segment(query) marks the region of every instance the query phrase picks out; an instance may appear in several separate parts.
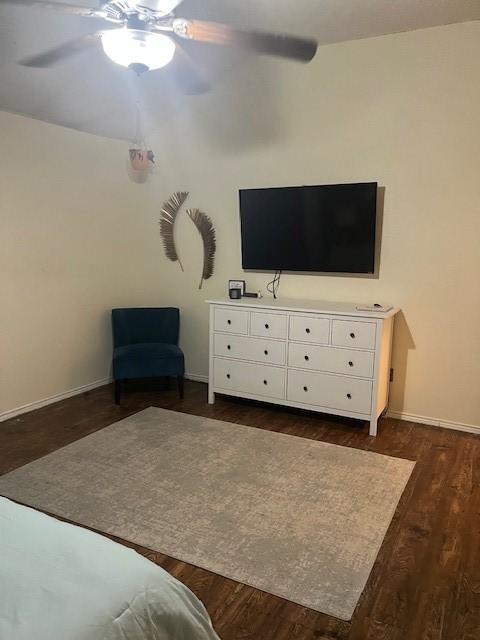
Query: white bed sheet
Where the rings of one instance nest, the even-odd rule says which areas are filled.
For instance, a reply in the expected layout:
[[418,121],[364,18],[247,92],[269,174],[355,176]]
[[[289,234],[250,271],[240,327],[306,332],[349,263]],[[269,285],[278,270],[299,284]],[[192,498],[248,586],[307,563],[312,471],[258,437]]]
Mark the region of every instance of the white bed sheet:
[[62,522],[34,510],[0,497],[0,640],[218,640],[205,608],[192,592],[164,570],[134,551],[88,530]]

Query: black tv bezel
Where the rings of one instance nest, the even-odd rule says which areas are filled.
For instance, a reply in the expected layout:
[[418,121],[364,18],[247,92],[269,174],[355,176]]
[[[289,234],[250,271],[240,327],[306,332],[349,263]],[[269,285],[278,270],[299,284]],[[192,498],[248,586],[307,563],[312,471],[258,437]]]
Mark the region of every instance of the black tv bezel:
[[[320,274],[333,274],[346,275],[350,274],[354,276],[375,274],[376,268],[377,240],[378,210],[378,181],[370,181],[368,182],[339,183],[308,185],[296,185],[269,187],[251,187],[239,189],[238,199],[239,203],[240,235],[242,268],[244,271],[261,272],[273,272],[280,271],[290,273],[302,273],[309,274],[313,273]],[[374,231],[372,250],[372,259],[371,270],[361,270],[355,271],[347,270],[337,271],[339,270],[292,269],[279,266],[276,268],[271,266],[265,267],[261,266],[251,267],[246,267],[244,263],[243,239],[244,239],[242,218],[241,201],[241,193],[247,191],[271,191],[279,189],[295,189],[307,187],[330,187],[353,186],[366,186],[369,185],[375,185]]]

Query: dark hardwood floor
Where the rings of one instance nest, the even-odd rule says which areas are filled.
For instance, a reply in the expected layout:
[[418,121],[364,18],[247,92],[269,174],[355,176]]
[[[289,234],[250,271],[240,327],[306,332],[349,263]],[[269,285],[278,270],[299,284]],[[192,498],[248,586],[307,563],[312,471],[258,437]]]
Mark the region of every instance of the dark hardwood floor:
[[184,400],[179,400],[176,390],[125,392],[121,407],[114,405],[112,387],[104,387],[21,416],[0,424],[0,473],[5,473],[144,408],[152,405],[333,443],[415,460],[417,464],[390,527],[352,621],[345,623],[136,545],[129,545],[167,570],[191,588],[206,605],[219,635],[224,640],[480,640],[480,438],[468,434],[388,419],[381,420],[378,438],[369,438],[367,429],[355,422],[221,397],[213,407],[206,404],[206,385],[187,381]]

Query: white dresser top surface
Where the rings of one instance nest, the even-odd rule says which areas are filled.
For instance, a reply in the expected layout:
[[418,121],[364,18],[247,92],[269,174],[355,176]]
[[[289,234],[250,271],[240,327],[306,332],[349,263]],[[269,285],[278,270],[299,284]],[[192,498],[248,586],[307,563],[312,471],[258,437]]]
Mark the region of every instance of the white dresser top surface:
[[231,306],[291,311],[324,313],[336,315],[355,316],[367,318],[378,318],[383,319],[391,317],[401,310],[395,306],[387,312],[377,311],[361,311],[356,308],[357,305],[362,305],[365,303],[337,302],[319,300],[297,299],[280,298],[274,299],[270,296],[261,298],[221,299],[207,300],[206,302],[210,304],[228,305]]

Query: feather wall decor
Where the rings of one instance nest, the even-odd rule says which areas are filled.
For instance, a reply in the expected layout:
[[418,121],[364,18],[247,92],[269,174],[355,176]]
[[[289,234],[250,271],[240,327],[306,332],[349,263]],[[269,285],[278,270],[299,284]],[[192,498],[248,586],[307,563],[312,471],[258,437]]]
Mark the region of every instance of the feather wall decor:
[[194,223],[202,237],[204,249],[204,260],[202,274],[198,288],[201,289],[204,280],[208,279],[212,276],[214,267],[214,259],[216,248],[215,230],[212,222],[208,215],[202,212],[198,209],[188,209],[187,214]]
[[190,192],[174,192],[163,204],[161,209],[160,226],[160,230],[166,255],[172,261],[178,261],[182,271],[184,270],[176,249],[174,238],[174,226],[176,218],[182,206]]

